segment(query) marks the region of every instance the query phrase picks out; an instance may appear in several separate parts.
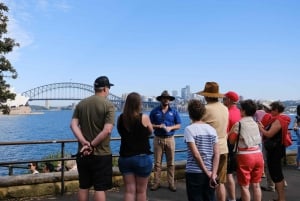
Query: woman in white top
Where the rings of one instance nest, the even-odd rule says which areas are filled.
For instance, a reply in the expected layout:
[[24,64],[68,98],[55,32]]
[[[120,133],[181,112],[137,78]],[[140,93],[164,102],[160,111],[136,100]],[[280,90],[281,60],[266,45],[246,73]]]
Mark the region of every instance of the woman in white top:
[[241,113],[242,119],[233,126],[229,134],[229,141],[232,145],[237,143],[237,179],[241,189],[241,197],[243,201],[250,201],[251,199],[249,188],[249,185],[251,185],[253,190],[253,201],[261,201],[261,190],[260,186],[261,178],[263,173],[264,165],[263,156],[259,144],[261,144],[261,137],[257,123],[254,121],[253,116],[256,111],[256,105],[254,101],[250,100],[245,100],[240,103],[241,107]]

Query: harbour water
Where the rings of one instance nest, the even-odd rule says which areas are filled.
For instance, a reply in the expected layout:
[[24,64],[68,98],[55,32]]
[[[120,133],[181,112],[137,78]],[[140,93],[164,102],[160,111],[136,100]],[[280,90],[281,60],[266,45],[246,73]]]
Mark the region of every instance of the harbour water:
[[[62,110],[60,111],[45,111],[41,114],[21,115],[0,115],[0,141],[3,142],[26,141],[49,140],[58,140],[75,139],[70,129],[70,122],[73,111],[71,110]],[[61,152],[60,151],[60,144],[43,144],[39,145],[6,146],[0,146],[0,162],[8,161],[29,160],[40,160],[47,156]],[[181,113],[182,125],[180,130],[175,133],[178,134],[183,134],[185,128],[190,122],[189,118],[187,113]],[[65,149],[67,154],[74,154],[77,150],[77,143],[66,143]],[[176,149],[179,150],[187,148],[182,138],[176,138]],[[113,141],[111,144],[113,154],[118,154],[119,150],[119,141]],[[176,160],[184,160],[187,153],[184,152],[176,154]],[[8,175],[8,170],[4,167],[0,167],[0,175]],[[23,173],[27,170],[18,169],[14,170],[14,174]],[[114,128],[112,135],[114,137],[119,137],[117,130]],[[287,149],[291,150],[296,150],[296,143],[294,140],[294,144]],[[293,139],[296,139],[296,135],[292,131]],[[116,113],[116,118],[118,117],[119,113]]]

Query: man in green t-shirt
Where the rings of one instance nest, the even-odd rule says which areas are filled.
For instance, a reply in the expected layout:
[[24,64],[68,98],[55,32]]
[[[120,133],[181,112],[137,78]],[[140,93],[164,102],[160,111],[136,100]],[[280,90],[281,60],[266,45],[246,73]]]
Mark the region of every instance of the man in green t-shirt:
[[76,160],[79,177],[79,183],[78,200],[81,201],[88,200],[89,190],[92,186],[95,190],[94,201],[106,200],[106,196],[105,191],[112,188],[112,155],[110,145],[110,135],[114,126],[115,112],[115,106],[106,98],[109,94],[110,88],[114,84],[111,84],[106,76],[100,76],[95,80],[94,85],[95,94],[80,101],[76,107],[71,122],[71,129],[78,141],[78,152]]

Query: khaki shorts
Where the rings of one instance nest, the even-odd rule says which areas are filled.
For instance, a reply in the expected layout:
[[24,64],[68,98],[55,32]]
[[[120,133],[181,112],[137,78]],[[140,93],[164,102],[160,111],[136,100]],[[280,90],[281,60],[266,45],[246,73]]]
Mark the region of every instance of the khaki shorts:
[[226,183],[227,167],[227,160],[228,154],[221,154],[220,156],[219,165],[217,173],[219,180],[220,183]]

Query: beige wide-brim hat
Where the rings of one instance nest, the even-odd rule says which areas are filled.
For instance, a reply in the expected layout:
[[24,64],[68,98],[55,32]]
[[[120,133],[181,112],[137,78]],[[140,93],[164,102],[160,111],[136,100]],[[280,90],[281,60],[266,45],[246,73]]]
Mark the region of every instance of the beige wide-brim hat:
[[196,92],[196,94],[201,95],[205,97],[219,98],[223,98],[224,96],[224,94],[219,93],[219,87],[218,83],[214,82],[206,82],[205,86],[203,91]]

